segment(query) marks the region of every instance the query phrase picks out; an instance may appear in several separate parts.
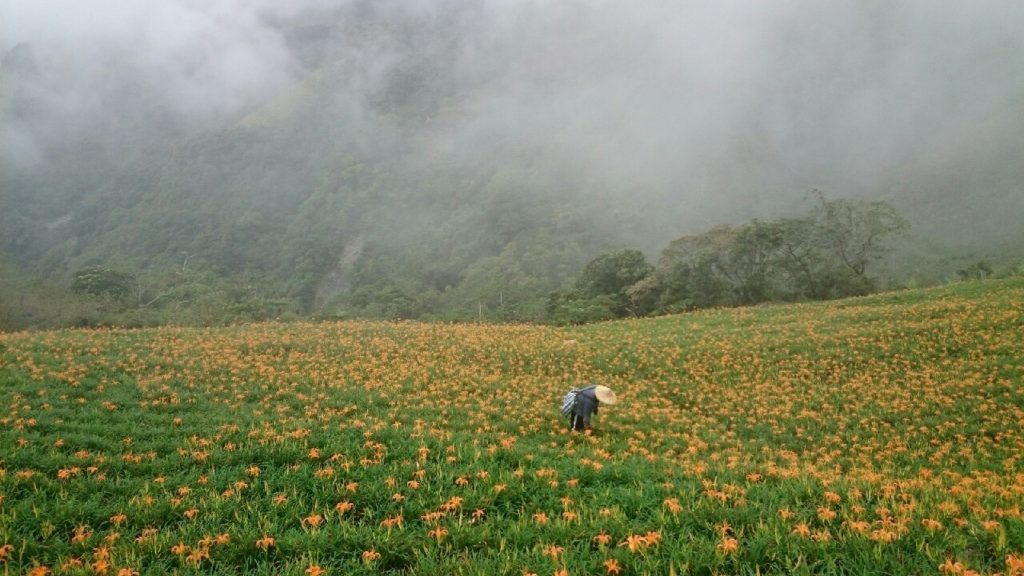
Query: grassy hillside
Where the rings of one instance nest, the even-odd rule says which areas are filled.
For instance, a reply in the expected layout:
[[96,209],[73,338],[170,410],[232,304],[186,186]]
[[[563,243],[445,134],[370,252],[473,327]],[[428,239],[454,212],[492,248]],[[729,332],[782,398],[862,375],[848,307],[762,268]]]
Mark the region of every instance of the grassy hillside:
[[[724,310],[574,328],[396,323],[257,324],[227,328],[72,331],[0,334],[0,385],[5,401],[0,419],[0,563],[12,571],[172,573],[395,574],[708,574],[1019,573],[1024,565],[1023,479],[1019,461],[1024,445],[1024,280],[1011,278],[826,303]],[[569,433],[556,408],[567,387],[594,379],[617,390],[620,404],[602,407],[591,435]]]

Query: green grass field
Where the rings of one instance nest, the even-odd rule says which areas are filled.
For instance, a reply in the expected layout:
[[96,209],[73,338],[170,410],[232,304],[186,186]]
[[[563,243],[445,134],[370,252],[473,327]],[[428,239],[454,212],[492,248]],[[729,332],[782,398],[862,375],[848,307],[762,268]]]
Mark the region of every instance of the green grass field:
[[[884,294],[835,302],[722,310],[574,328],[397,323],[262,324],[214,329],[177,328],[0,334],[0,571],[4,574],[539,574],[1024,574],[1024,278]],[[616,389],[620,403],[600,410],[592,435],[570,434],[557,409],[566,389],[591,379]]]

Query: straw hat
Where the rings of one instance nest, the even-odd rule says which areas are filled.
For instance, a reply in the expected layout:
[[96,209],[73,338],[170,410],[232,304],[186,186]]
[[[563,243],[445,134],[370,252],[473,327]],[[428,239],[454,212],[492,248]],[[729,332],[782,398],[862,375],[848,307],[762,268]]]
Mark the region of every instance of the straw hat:
[[597,385],[595,389],[595,394],[599,401],[606,404],[612,405],[617,402],[617,398],[615,392],[606,386]]

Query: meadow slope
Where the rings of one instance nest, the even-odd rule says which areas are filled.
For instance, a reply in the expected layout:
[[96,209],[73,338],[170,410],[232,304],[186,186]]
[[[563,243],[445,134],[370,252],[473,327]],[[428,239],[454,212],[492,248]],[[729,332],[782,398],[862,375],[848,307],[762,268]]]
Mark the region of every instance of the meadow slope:
[[[174,328],[0,334],[0,569],[5,574],[423,574],[1024,574],[1024,278],[883,294],[834,302],[721,310],[573,328],[397,323],[258,324],[214,329]],[[615,388],[621,403],[601,409],[592,435],[569,434],[556,408],[566,388],[591,379]]]

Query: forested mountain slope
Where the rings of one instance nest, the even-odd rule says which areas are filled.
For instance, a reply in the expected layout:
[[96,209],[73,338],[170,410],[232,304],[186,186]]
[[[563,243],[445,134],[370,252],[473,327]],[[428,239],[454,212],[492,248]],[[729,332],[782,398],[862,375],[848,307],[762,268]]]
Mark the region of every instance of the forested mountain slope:
[[[41,40],[5,47],[0,75],[4,134],[0,159],[0,251],[5,257],[7,304],[21,291],[66,290],[79,270],[100,265],[132,276],[131,300],[154,321],[214,321],[234,317],[310,314],[538,321],[549,293],[570,284],[586,262],[607,249],[634,245],[653,257],[673,239],[724,224],[795,213],[809,192],[892,201],[913,223],[912,233],[888,271],[892,280],[942,281],[978,258],[1002,264],[1018,263],[1024,242],[1017,222],[1023,210],[1021,82],[1004,79],[984,104],[967,105],[993,70],[981,70],[970,87],[952,86],[926,107],[891,97],[910,82],[891,80],[908,54],[934,66],[945,54],[903,37],[927,24],[898,9],[857,8],[818,31],[808,18],[835,16],[822,7],[810,15],[765,13],[764,23],[740,21],[752,39],[735,45],[699,27],[736,16],[719,11],[670,13],[667,21],[687,25],[676,35],[656,8],[607,15],[596,7],[560,3],[542,13],[527,6],[458,0],[411,8],[388,2],[353,2],[330,8],[314,2],[255,13],[190,40],[150,69],[152,53],[96,48],[80,64]],[[881,37],[883,47],[849,53],[831,44],[810,58],[807,47],[864,36]],[[715,67],[707,49],[746,64]],[[1004,69],[1020,61],[998,36]],[[216,49],[235,56],[223,61],[210,57]],[[826,82],[805,83],[827,72],[836,75]]]

